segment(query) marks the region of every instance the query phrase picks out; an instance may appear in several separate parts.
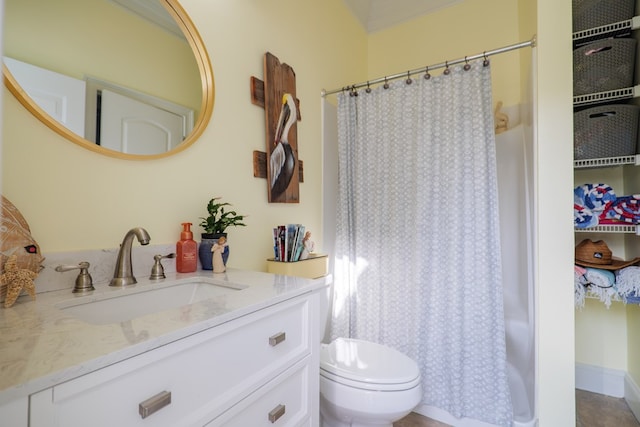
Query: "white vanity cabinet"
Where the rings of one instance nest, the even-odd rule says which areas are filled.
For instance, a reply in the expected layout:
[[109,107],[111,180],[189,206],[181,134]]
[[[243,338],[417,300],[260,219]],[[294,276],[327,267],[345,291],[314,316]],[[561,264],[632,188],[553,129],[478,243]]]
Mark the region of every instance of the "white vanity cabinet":
[[0,405],[0,425],[4,425],[4,422],[11,426],[28,426],[28,398],[19,398]]
[[[203,426],[317,426],[319,409],[318,362],[319,333],[318,292],[312,292],[278,303],[117,363],[68,381],[31,395],[29,401],[29,427],[114,427],[152,426],[156,427]],[[143,418],[144,407],[150,413]]]

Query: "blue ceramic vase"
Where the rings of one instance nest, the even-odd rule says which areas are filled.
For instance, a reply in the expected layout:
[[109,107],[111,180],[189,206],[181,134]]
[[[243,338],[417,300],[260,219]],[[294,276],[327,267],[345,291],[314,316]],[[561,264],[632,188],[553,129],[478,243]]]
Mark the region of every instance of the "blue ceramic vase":
[[[201,233],[201,241],[198,248],[198,253],[201,266],[203,270],[213,270],[212,259],[212,254],[211,249],[213,245],[217,243],[218,239],[223,236],[227,239],[227,233],[215,234]],[[226,266],[229,255],[229,247],[228,244],[222,254],[223,262]]]

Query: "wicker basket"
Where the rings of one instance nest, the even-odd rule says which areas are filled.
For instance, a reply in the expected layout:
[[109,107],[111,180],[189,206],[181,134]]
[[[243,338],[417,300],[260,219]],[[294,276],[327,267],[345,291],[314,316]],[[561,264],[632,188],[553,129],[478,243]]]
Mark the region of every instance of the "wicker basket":
[[636,45],[636,40],[629,38],[622,38],[618,39],[607,39],[587,44],[573,51],[573,83],[574,95],[581,95],[629,87],[633,85]]
[[636,154],[636,143],[638,132],[638,120],[640,107],[629,104],[616,104],[593,107],[574,113],[574,159],[578,160],[624,156]]
[[635,11],[635,0],[573,0],[573,33],[587,29],[631,19],[634,15]]

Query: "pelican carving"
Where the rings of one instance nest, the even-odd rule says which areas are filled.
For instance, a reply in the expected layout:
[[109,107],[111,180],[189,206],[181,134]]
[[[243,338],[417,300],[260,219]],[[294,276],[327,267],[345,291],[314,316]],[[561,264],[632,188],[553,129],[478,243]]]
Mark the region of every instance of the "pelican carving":
[[291,127],[297,122],[297,111],[294,97],[288,93],[284,93],[282,100],[282,106],[276,130],[274,142],[274,147],[270,157],[271,198],[274,199],[280,196],[286,190],[290,183],[295,169],[296,159],[292,149],[288,141],[288,137]]

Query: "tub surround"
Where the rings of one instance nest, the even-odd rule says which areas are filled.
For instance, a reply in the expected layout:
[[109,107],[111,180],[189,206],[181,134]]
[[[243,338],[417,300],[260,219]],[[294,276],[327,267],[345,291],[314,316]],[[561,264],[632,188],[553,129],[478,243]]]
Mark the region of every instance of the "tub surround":
[[[86,323],[55,307],[59,303],[77,298],[87,298],[71,293],[73,280],[69,280],[68,288],[38,294],[36,301],[31,301],[28,296],[22,296],[12,308],[0,310],[0,373],[0,406],[53,386],[202,331],[289,299],[322,289],[330,284],[330,276],[315,280],[231,269],[221,274],[204,271],[183,274],[165,271],[167,277],[164,281],[181,278],[212,277],[231,284],[247,285],[245,289],[192,304],[147,315],[119,323],[100,325]],[[94,295],[120,291],[109,286],[104,282],[95,284]],[[138,284],[131,287],[149,286],[163,281],[149,281],[148,274],[138,276]]]

